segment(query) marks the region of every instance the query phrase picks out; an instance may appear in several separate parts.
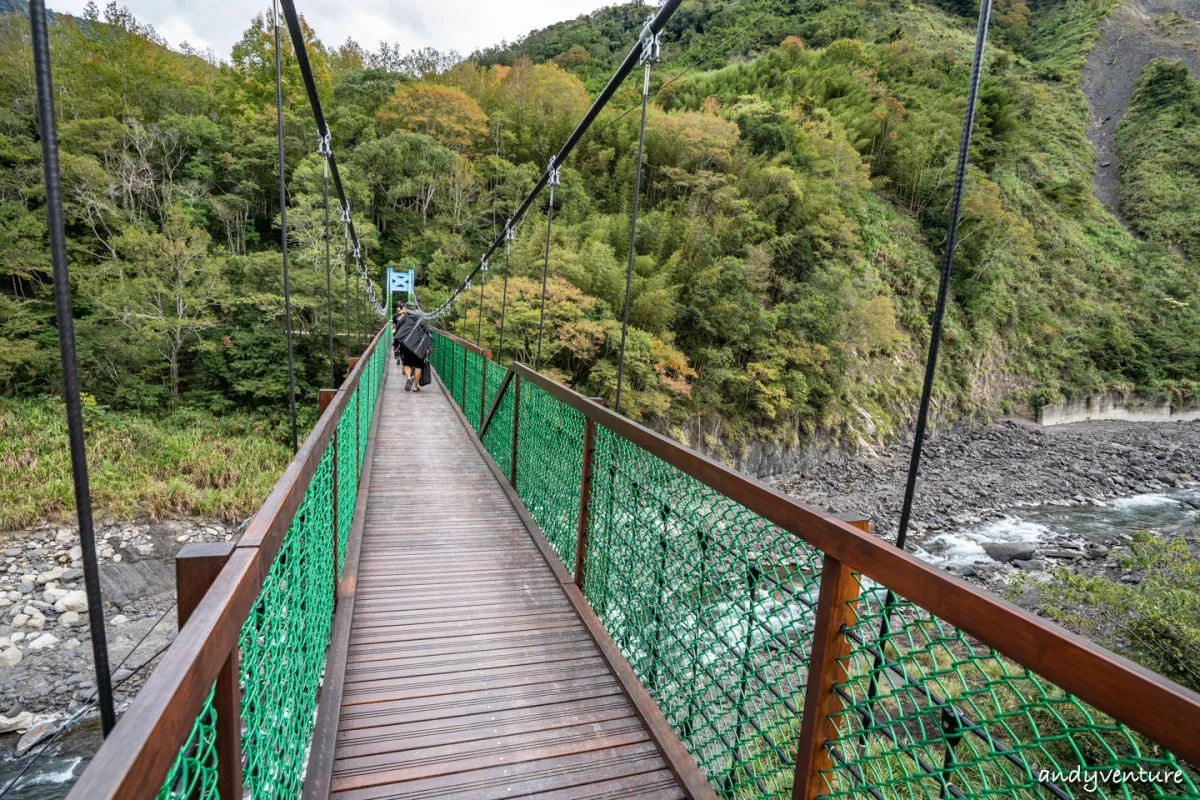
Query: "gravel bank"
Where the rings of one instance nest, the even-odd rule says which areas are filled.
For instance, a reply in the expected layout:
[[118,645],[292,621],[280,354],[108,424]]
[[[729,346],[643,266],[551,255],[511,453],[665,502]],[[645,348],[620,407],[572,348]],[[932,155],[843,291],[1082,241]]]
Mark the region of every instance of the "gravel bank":
[[[78,533],[74,528],[45,527],[3,535],[0,577],[0,733],[28,729],[29,725],[76,711],[94,695],[95,683]],[[137,694],[154,665],[150,659],[176,637],[174,554],[187,543],[232,540],[235,530],[213,519],[157,522],[127,522],[102,526],[97,532],[104,609],[114,683],[129,678],[114,693],[119,708]],[[121,668],[117,668],[136,646],[136,650]]]

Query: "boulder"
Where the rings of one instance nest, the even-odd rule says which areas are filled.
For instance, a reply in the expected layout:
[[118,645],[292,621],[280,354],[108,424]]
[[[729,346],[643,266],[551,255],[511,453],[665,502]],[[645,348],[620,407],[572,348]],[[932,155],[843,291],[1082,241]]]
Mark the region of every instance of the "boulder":
[[1029,560],[1036,554],[1036,544],[1031,542],[985,542],[981,546],[990,558],[998,562],[1007,563],[1016,560]]
[[16,744],[15,756],[19,758],[35,746],[53,734],[57,727],[57,723],[51,719],[31,726]]
[[18,647],[6,647],[0,654],[0,666],[14,667],[20,664],[23,659],[23,655],[21,651]]
[[43,585],[58,580],[62,575],[65,569],[56,567],[38,575],[36,579],[37,583]]
[[1033,572],[1039,572],[1045,570],[1045,562],[1040,559],[1032,559],[1026,560],[1018,559],[1014,559],[1011,563],[1018,568],[1024,571]]
[[0,716],[0,733],[6,733],[26,728],[33,722],[33,713],[24,711],[12,717]]
[[57,612],[62,613],[69,611],[82,612],[86,611],[88,607],[87,598],[85,592],[81,590],[73,590],[55,603],[54,607]]
[[40,651],[52,647],[60,641],[53,634],[45,633],[30,642],[28,648],[34,651]]

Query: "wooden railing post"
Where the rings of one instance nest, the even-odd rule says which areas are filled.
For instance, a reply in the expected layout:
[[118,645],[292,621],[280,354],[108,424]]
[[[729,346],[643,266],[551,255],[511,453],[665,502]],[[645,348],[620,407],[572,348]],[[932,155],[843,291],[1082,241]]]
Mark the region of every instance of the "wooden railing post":
[[[242,759],[239,674],[239,652],[236,643],[217,675],[213,704],[216,714],[215,747],[217,755],[218,795],[222,800],[242,800]],[[234,550],[234,542],[187,544],[176,556],[177,604],[178,624],[181,631]]]
[[861,588],[850,568],[827,553],[824,558],[800,735],[799,736],[792,799],[797,800],[812,800],[820,794],[823,782],[820,774],[831,769],[833,762],[827,746],[837,739],[836,717],[843,709],[842,699],[834,692],[834,686],[846,677],[843,661],[852,651],[844,630],[857,622],[855,609]]
[[513,383],[513,418],[511,452],[510,483],[515,491],[517,488],[517,479],[518,473],[517,466],[519,421],[521,380],[519,376],[514,376]]
[[590,418],[584,417],[584,435],[582,453],[580,504],[578,518],[575,571],[574,576],[575,583],[582,589],[584,585],[588,539],[592,474],[592,465],[595,446],[595,424]]
[[319,416],[323,415],[336,396],[337,389],[319,389],[318,402]]

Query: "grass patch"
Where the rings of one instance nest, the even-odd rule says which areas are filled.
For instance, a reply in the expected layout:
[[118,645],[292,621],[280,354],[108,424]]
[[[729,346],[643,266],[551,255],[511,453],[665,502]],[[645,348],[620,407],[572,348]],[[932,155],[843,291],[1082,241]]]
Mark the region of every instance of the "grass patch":
[[1194,690],[1200,691],[1200,559],[1191,553],[1184,538],[1169,541],[1139,532],[1122,564],[1127,571],[1142,576],[1140,582],[1133,584],[1116,582],[1102,575],[1089,576],[1077,575],[1065,569],[1055,570],[1056,580],[1041,587],[1040,604],[1043,611],[1158,673]]
[[[235,412],[218,416],[195,410],[183,410],[160,417],[113,411],[89,402],[83,409],[93,507],[98,520],[189,515],[216,517],[231,521],[246,517],[263,501],[289,459],[289,447],[271,436],[273,425],[261,418]],[[60,400],[48,398],[26,399],[0,398],[0,530],[15,530],[45,521],[73,522],[75,511],[65,410]]]
[[1120,172],[1120,207],[1132,225],[1153,241],[1176,248],[1193,264],[1200,260],[1200,83],[1191,77],[1185,64],[1156,58],[1145,67],[1128,110],[1117,129],[1116,149]]

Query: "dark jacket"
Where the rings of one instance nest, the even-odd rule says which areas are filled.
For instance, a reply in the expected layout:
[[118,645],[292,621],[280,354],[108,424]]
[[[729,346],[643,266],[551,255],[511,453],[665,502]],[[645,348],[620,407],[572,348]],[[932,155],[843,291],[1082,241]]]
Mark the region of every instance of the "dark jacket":
[[393,344],[400,344],[405,336],[420,320],[411,314],[400,316],[398,321],[394,323]]
[[433,344],[432,336],[424,319],[417,319],[413,324],[406,327],[403,336],[399,341],[400,346],[407,350],[418,358],[423,360],[428,356]]

